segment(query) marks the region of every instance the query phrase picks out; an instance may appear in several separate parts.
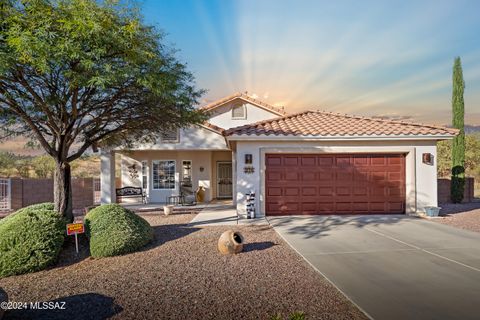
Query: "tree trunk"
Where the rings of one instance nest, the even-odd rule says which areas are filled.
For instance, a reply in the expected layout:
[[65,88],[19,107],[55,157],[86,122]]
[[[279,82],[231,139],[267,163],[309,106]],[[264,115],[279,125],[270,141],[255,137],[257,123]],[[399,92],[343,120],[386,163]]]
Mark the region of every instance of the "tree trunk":
[[71,171],[70,164],[66,162],[56,162],[56,165],[54,177],[54,198],[55,210],[58,212],[70,222],[73,222],[72,194],[71,179]]

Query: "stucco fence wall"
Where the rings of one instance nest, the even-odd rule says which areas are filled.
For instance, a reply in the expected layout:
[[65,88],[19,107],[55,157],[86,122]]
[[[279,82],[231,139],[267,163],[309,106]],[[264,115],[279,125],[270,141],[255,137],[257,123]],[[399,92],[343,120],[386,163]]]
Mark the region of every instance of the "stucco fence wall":
[[[442,178],[438,180],[438,204],[448,203],[452,202],[451,201],[450,193],[451,191],[451,180]],[[467,177],[465,181],[464,198],[462,202],[465,203],[472,202],[474,199],[474,177]]]
[[[52,202],[54,197],[53,194],[53,179],[34,179],[12,178],[10,179],[11,201],[11,211],[16,210],[29,205],[37,203]],[[94,204],[94,178],[72,178],[72,194],[73,210],[80,211],[85,208]]]

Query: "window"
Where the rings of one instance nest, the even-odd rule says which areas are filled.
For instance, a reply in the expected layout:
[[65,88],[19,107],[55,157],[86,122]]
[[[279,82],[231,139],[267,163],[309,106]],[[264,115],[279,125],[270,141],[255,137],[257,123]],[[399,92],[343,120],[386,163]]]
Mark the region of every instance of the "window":
[[246,109],[244,104],[236,104],[238,105],[234,105],[232,109],[232,119],[246,119]]
[[176,168],[174,160],[154,160],[152,163],[153,189],[175,189],[175,174]]
[[142,181],[142,188],[143,190],[147,190],[148,188],[148,162],[145,160],[144,159],[141,163]]
[[172,130],[168,130],[161,133],[161,138],[162,142],[167,143],[175,143],[179,142],[179,129],[174,129]]
[[185,183],[191,183],[192,181],[192,161],[188,160],[183,160],[182,163],[182,182]]

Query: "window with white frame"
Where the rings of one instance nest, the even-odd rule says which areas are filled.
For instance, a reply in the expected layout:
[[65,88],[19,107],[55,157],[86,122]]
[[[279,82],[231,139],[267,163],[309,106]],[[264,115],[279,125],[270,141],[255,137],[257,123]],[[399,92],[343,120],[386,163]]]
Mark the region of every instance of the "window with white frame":
[[141,165],[142,181],[142,188],[143,190],[147,190],[148,188],[148,163],[146,160],[142,160],[144,161],[141,161]]
[[165,143],[178,143],[180,139],[180,134],[179,129],[175,129],[171,130],[167,130],[162,132],[161,135],[161,141]]
[[174,160],[154,160],[152,163],[152,177],[153,189],[175,189],[175,171],[176,165]]
[[246,119],[246,109],[244,104],[237,104],[232,107],[232,119]]

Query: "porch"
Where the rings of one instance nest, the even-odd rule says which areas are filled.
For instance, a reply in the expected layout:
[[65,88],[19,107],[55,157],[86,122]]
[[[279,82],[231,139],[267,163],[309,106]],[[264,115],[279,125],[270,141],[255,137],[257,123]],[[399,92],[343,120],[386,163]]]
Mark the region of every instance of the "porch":
[[[235,172],[235,152],[228,150],[121,150],[101,151],[101,203],[113,203],[118,202],[137,210],[148,211],[155,209],[161,209],[170,197],[183,195],[188,202],[194,202],[196,193],[199,189],[204,203],[208,204],[213,200],[233,200],[236,186]],[[116,199],[116,188],[122,187],[140,187],[145,191],[147,204],[140,203],[140,199],[134,198],[126,198]],[[196,208],[196,206],[187,206],[184,208]],[[203,208],[204,204],[200,204],[198,208]],[[116,176],[120,183],[115,183]]]

